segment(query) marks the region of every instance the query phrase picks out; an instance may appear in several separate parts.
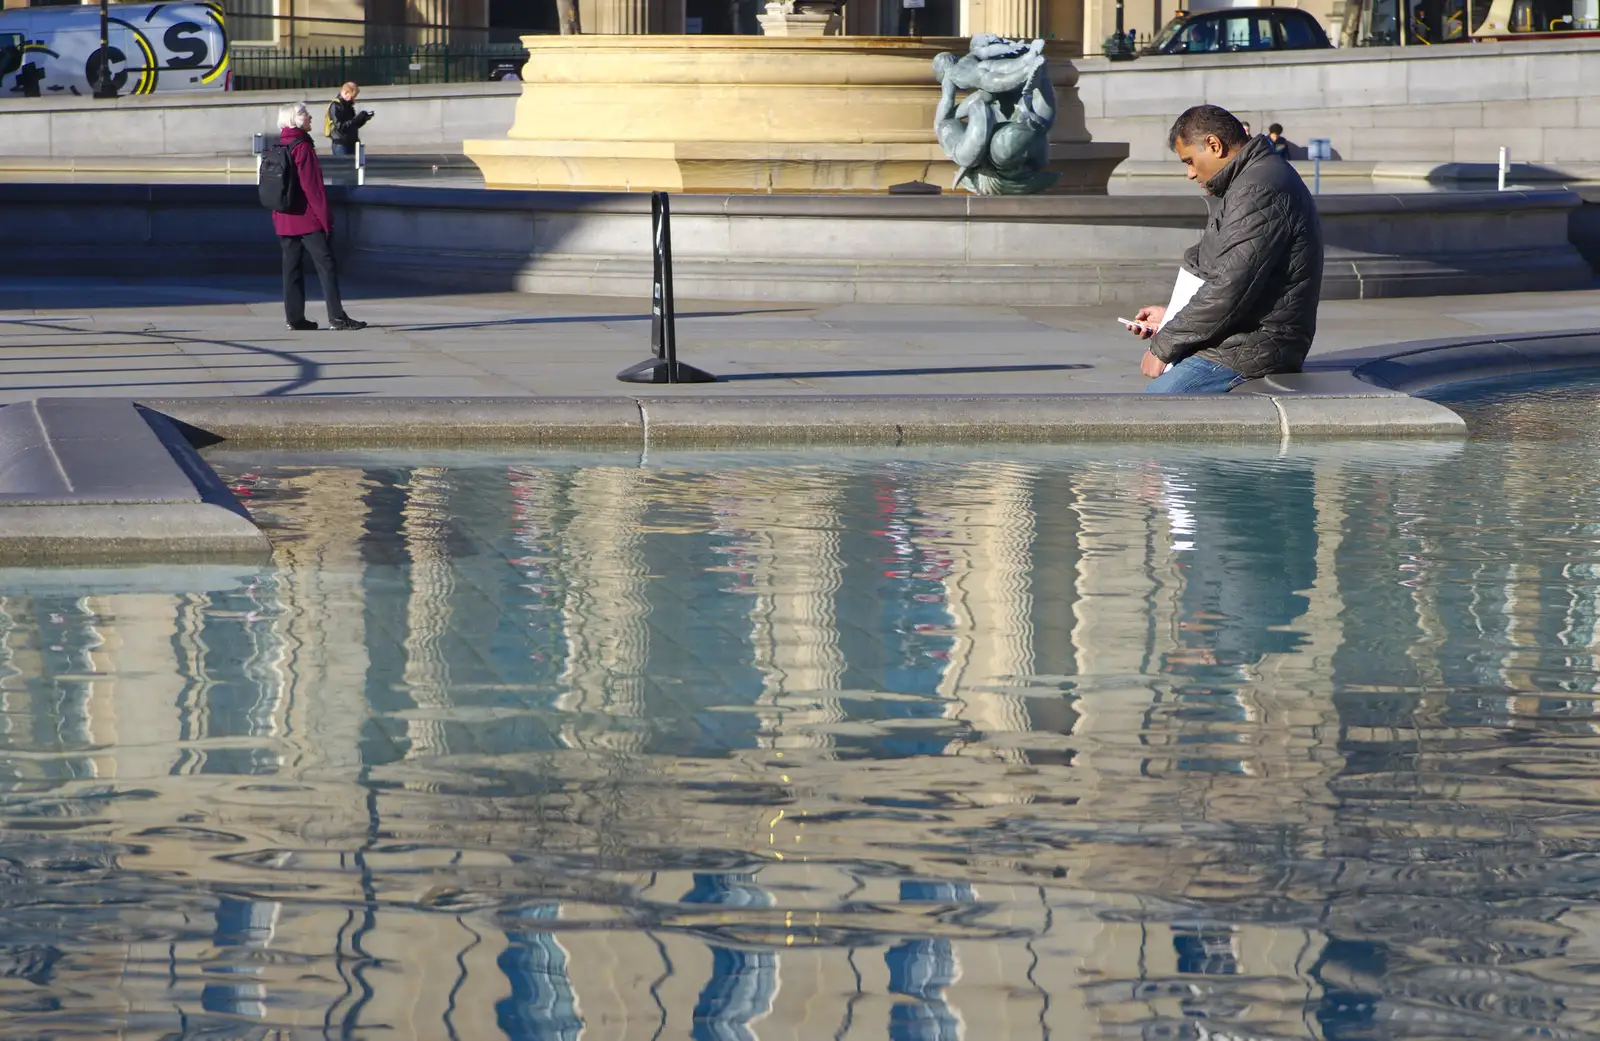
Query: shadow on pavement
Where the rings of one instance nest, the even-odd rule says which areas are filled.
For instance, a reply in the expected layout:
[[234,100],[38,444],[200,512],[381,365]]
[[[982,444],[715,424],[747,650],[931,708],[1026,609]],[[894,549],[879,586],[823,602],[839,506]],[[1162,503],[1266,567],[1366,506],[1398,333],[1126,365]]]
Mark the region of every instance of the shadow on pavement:
[[931,367],[882,369],[744,373],[718,376],[717,382],[725,382],[788,379],[807,379],[960,374],[1035,372],[1091,369],[1091,364],[1050,364],[1028,365]]
[[[467,322],[383,326],[402,332],[448,331],[483,328],[569,323],[600,323],[650,320],[654,315],[647,312],[638,314],[602,314],[556,315],[540,317],[523,317]],[[794,307],[751,308],[738,310],[677,312],[676,318],[680,320],[689,319],[735,317],[764,314],[780,314],[814,309],[798,305]]]
[[[276,304],[282,301],[281,281],[276,277],[221,272],[199,278],[172,277],[28,276],[9,273],[0,287],[0,312],[36,309],[133,309]],[[409,282],[384,282],[340,278],[343,297],[358,308],[373,303],[413,299],[433,301],[437,306],[525,312],[545,305],[552,297],[495,287],[463,289]],[[650,288],[647,282],[640,287],[637,313],[615,314],[618,297],[559,296],[564,314],[441,324],[391,325],[409,332],[552,322],[641,321],[650,319]],[[814,311],[819,305],[754,303],[750,307],[676,312],[679,320]],[[308,273],[307,300],[314,307],[323,301],[318,282]],[[603,312],[591,315],[570,313],[588,304]],[[487,296],[502,299],[476,301]]]
[[[129,382],[124,376],[141,369],[122,369],[111,382],[96,384],[75,383],[63,385],[46,384],[21,386],[8,383],[6,390],[38,392],[65,389],[101,389],[115,387],[173,386],[189,383],[211,386],[272,382],[278,384],[253,396],[264,397],[286,396],[320,383],[369,377],[365,375],[327,375],[330,367],[381,367],[394,364],[387,360],[344,360],[325,363],[295,352],[237,340],[184,335],[170,331],[149,328],[93,330],[98,334],[125,337],[131,341],[222,347],[234,353],[234,357],[261,356],[294,366],[294,375],[287,379],[274,376],[266,379],[219,379],[213,376],[218,366],[205,366],[206,380],[174,379],[151,382]],[[10,319],[6,323],[44,331],[80,336],[86,332],[47,317]],[[65,374],[74,370],[62,369],[36,373],[40,375]],[[249,366],[221,366],[228,369]],[[84,359],[92,364],[91,355]],[[155,366],[156,372],[165,367]]]

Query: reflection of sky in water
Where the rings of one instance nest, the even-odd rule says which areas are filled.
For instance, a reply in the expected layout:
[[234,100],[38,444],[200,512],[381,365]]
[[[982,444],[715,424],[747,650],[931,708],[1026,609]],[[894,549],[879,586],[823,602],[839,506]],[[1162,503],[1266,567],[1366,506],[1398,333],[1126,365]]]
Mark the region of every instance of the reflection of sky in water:
[[187,569],[0,575],[0,1037],[243,1036],[843,1038],[1467,1038],[1600,1036],[1597,765],[1597,511],[1590,398],[1539,388],[1521,410],[1458,395],[1482,435],[1475,443],[1190,449],[1151,446],[781,457],[494,457],[270,459],[221,454],[216,461],[278,537],[273,570]]

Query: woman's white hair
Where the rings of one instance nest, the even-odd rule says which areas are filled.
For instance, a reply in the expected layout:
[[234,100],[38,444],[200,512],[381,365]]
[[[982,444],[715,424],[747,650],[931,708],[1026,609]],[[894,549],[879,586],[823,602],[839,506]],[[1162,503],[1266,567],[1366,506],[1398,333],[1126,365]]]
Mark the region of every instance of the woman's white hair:
[[303,118],[309,111],[307,106],[303,101],[281,106],[279,113],[279,128],[299,127]]

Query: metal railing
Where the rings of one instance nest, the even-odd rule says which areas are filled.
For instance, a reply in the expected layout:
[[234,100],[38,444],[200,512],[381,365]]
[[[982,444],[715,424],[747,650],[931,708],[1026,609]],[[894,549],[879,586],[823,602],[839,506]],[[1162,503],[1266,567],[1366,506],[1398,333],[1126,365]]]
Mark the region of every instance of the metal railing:
[[292,50],[235,50],[230,57],[233,90],[335,89],[351,80],[364,86],[488,81],[516,74],[527,56],[520,44],[487,44],[475,46],[404,45]]

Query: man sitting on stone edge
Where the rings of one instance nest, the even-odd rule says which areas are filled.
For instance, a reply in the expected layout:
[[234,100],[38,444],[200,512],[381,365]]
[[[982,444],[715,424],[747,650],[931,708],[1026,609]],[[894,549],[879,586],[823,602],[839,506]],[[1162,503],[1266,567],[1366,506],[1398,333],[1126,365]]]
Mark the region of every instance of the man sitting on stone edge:
[[1202,105],[1185,110],[1170,130],[1168,145],[1207,191],[1208,218],[1201,240],[1184,255],[1183,266],[1204,282],[1168,321],[1165,306],[1144,307],[1135,317],[1134,334],[1150,342],[1140,372],[1153,378],[1145,392],[1175,394],[1226,393],[1250,378],[1300,371],[1315,334],[1323,267],[1323,240],[1315,202],[1298,174],[1265,137],[1248,138],[1240,121],[1221,107]]

